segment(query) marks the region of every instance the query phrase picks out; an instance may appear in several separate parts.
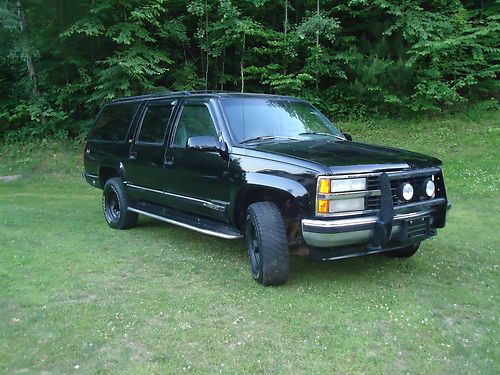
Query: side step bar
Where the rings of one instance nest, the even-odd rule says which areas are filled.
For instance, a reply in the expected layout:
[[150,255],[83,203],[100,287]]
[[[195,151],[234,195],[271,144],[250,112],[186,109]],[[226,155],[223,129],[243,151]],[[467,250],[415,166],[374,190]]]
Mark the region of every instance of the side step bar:
[[226,239],[238,239],[243,237],[241,233],[237,229],[226,224],[217,222],[206,218],[202,218],[192,215],[167,208],[158,207],[148,204],[141,204],[137,207],[128,207],[128,210],[140,214],[165,222],[205,234]]

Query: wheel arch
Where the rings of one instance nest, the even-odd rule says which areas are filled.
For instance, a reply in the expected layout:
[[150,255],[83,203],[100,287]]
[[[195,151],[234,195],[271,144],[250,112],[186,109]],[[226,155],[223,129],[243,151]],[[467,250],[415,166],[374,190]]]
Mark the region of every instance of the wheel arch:
[[98,177],[99,175],[99,181],[101,189],[102,189],[107,181],[111,178],[118,177],[122,179],[122,181],[125,181],[124,174],[123,166],[120,162],[118,165],[114,164],[105,164],[100,167]]
[[309,202],[309,194],[303,185],[293,180],[287,178],[259,173],[246,174],[246,182],[237,192],[234,202],[234,206],[233,219],[235,224],[239,229],[243,228],[246,218],[246,213],[249,206],[253,203],[264,201],[270,201],[276,203],[282,212],[283,216],[290,218],[301,216],[307,210]]

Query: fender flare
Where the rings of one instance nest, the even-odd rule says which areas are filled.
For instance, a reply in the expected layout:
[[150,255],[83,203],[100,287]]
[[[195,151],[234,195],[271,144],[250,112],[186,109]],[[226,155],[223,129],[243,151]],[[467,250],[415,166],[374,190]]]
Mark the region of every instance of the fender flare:
[[246,173],[244,178],[245,182],[242,188],[243,189],[250,187],[260,187],[268,189],[272,189],[287,193],[297,200],[300,206],[306,207],[309,202],[309,193],[305,188],[305,187],[298,182],[284,177],[261,173]]
[[305,213],[310,210],[310,195],[306,188],[298,182],[288,178],[267,174],[255,172],[244,173],[241,183],[233,193],[230,206],[230,212],[228,212],[231,218],[237,222],[236,216],[238,215],[239,207],[238,207],[247,190],[253,188],[260,188],[268,190],[272,190],[289,195],[295,202],[301,212]]
[[123,182],[127,182],[125,170],[122,162],[118,160],[108,159],[104,159],[100,166],[98,170],[99,176],[100,177],[102,168],[107,168],[115,170],[116,170],[119,176]]

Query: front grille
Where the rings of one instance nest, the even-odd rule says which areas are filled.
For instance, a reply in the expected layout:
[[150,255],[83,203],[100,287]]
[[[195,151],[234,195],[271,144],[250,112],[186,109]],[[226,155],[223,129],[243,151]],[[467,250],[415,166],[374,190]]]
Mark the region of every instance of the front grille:
[[[405,204],[432,199],[421,193],[420,188],[426,179],[430,178],[433,174],[436,175],[436,172],[430,172],[427,174],[420,174],[417,176],[412,176],[405,173],[401,176],[397,174],[389,174],[393,202],[394,206],[399,206]],[[410,202],[400,200],[397,194],[397,189],[404,183],[409,183],[413,186],[415,191],[414,196]],[[380,208],[380,196],[374,196],[366,198],[366,210],[375,210]],[[378,175],[377,175],[367,177],[367,190],[379,190],[380,188]]]
[[369,176],[367,179],[367,190],[378,190],[379,188],[379,176]]
[[375,210],[380,209],[381,204],[380,200],[380,196],[371,196],[373,197],[368,197],[366,201],[366,209],[369,210]]
[[[431,199],[426,196],[423,192],[419,191],[421,187],[425,180],[431,177],[431,174],[427,176],[410,177],[400,178],[391,179],[391,191],[394,205],[398,205],[413,202]],[[414,187],[415,191],[414,196],[410,202],[399,200],[397,193],[397,188],[404,183],[410,183]]]

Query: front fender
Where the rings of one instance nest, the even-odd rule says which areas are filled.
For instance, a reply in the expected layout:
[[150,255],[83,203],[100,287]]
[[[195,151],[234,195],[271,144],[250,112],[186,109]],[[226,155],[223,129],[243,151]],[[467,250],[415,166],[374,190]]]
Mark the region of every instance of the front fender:
[[228,213],[236,225],[239,226],[243,207],[244,200],[250,190],[261,189],[268,192],[270,191],[278,193],[283,193],[291,198],[297,206],[300,213],[308,216],[310,209],[310,196],[306,188],[298,182],[288,178],[267,174],[255,172],[244,173],[237,188],[232,193],[231,202]]
[[254,187],[260,187],[268,189],[272,189],[285,192],[292,196],[297,202],[301,208],[305,209],[308,207],[310,200],[309,194],[305,187],[296,181],[283,177],[261,173],[246,173],[244,179],[245,183],[243,188]]

